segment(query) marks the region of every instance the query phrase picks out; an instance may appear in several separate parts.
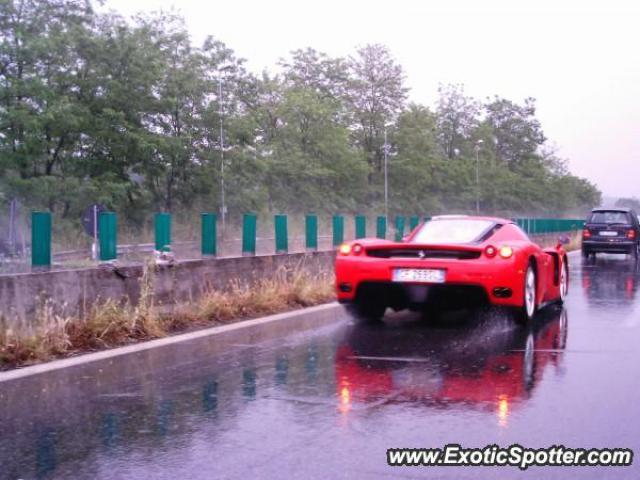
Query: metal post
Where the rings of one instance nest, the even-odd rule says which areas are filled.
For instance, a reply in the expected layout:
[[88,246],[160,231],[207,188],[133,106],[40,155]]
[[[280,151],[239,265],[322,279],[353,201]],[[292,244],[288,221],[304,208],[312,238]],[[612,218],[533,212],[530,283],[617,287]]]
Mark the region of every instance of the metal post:
[[385,218],[388,218],[388,156],[387,133],[387,129],[385,125],[384,132],[384,198]]
[[318,246],[318,219],[316,215],[306,215],[305,220],[305,230],[306,246],[305,244],[307,250],[317,250]]
[[357,215],[355,218],[355,239],[358,239],[366,237],[366,217],[362,215]]
[[217,217],[215,213],[201,213],[201,251],[202,255],[213,256],[217,255],[217,224]]
[[475,149],[476,157],[476,169],[475,173],[476,177],[476,214],[478,214],[478,216],[480,212],[479,201],[480,194],[479,177],[479,147],[477,144]]
[[335,247],[339,246],[344,240],[344,217],[339,215],[334,215],[332,219],[332,224],[333,246]]
[[222,94],[222,78],[219,78],[219,93],[218,91],[220,133],[219,131],[220,155],[220,174],[221,196],[221,207],[222,229],[222,237],[224,238],[226,231],[226,208],[225,197],[224,174],[224,150],[223,127],[223,117]]
[[385,239],[386,237],[387,221],[387,217],[383,216],[378,216],[377,218],[376,231],[376,237],[381,239]]
[[288,253],[288,238],[287,219],[287,215],[275,215],[274,218],[275,240],[275,247],[276,253]]
[[98,215],[98,223],[99,257],[100,261],[109,261],[117,259],[117,217],[115,212],[103,212]]
[[32,245],[32,266],[37,267],[46,267],[51,265],[51,212],[32,212],[32,237],[31,241]]
[[12,199],[10,203],[9,228],[9,236],[8,240],[9,244],[9,251],[10,255],[16,255],[16,217],[17,203],[16,199]]
[[395,241],[398,242],[402,241],[404,234],[405,218],[402,216],[396,216],[395,221]]
[[476,179],[476,214],[480,214],[480,195],[479,172],[479,153],[480,147],[483,143],[483,139],[478,139],[475,143],[474,147],[476,155],[476,169],[475,173]]
[[98,260],[99,256],[98,247],[99,249],[98,242],[98,209],[97,205],[93,205],[93,232],[92,255],[92,260]]
[[171,244],[171,213],[162,212],[155,215],[155,251],[165,251],[170,250]]
[[257,218],[255,214],[243,214],[243,221],[242,254],[246,256],[251,256],[255,255],[256,251],[256,230]]

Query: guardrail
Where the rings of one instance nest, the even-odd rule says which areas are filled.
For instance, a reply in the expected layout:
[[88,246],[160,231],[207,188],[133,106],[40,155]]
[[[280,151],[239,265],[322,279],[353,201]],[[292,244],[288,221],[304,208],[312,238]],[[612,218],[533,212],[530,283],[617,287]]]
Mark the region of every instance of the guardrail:
[[[331,219],[331,233],[326,235],[318,235],[318,215],[305,215],[304,220],[304,236],[290,237],[288,227],[288,216],[281,214],[274,216],[274,237],[257,237],[257,214],[250,213],[244,214],[242,220],[242,238],[222,240],[218,237],[217,218],[216,213],[206,212],[201,214],[201,228],[200,241],[180,242],[172,242],[172,214],[163,212],[154,216],[155,234],[155,242],[135,245],[117,245],[117,216],[115,212],[101,212],[98,217],[97,242],[99,251],[98,258],[101,262],[113,261],[120,255],[132,252],[153,253],[157,255],[170,254],[175,247],[184,247],[194,251],[199,247],[200,255],[207,257],[218,256],[221,242],[226,250],[237,248],[240,255],[247,256],[256,255],[258,240],[263,244],[267,241],[272,241],[276,253],[285,254],[290,251],[291,244],[304,245],[303,249],[310,251],[319,250],[320,240],[325,248],[336,247],[345,240],[345,216],[335,214]],[[375,217],[375,225],[372,232],[368,232],[367,216],[362,215],[353,216],[354,238],[363,238],[369,236],[380,238],[392,238],[398,242],[421,223],[429,221],[431,216],[395,216],[390,230],[387,216],[379,216]],[[32,212],[32,233],[31,266],[36,267],[46,267],[51,265],[51,240],[52,216],[50,212]],[[584,220],[576,219],[530,218],[521,217],[512,219],[528,234],[543,234],[581,230],[584,226]],[[56,253],[55,258],[76,258],[85,251],[74,250]]]

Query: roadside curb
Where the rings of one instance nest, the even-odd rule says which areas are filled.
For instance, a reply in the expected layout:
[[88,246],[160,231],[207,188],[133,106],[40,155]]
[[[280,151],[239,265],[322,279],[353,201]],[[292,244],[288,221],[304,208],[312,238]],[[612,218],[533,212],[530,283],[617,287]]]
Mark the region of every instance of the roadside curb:
[[344,311],[342,306],[336,302],[324,304],[254,319],[240,321],[226,325],[211,327],[191,332],[92,353],[82,354],[75,357],[61,359],[22,368],[0,372],[0,384],[75,367],[79,367],[98,362],[108,362],[115,359],[156,349],[178,346],[187,342],[210,337],[223,337],[219,340],[235,341],[240,337],[247,343],[257,343],[261,341],[296,333],[302,332],[337,322],[344,318]]

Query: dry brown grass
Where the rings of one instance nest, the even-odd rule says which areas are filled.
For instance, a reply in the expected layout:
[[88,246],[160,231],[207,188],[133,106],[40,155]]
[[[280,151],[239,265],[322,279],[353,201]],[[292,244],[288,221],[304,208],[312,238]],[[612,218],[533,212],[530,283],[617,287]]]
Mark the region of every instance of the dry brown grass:
[[141,282],[141,297],[137,305],[119,302],[111,299],[94,304],[83,317],[64,317],[50,301],[44,301],[37,312],[35,326],[29,331],[15,332],[3,327],[0,321],[0,369],[36,363],[76,353],[108,348],[160,337],[199,327],[216,325],[328,302],[335,298],[332,279],[327,275],[313,276],[301,268],[291,271],[281,270],[271,278],[257,281],[253,286],[233,282],[228,290],[211,290],[191,304],[180,306],[170,314],[161,314],[154,301],[154,267],[152,263],[147,263]]
[[[570,234],[566,234],[569,238],[569,244],[564,245],[564,249],[569,252],[569,251],[578,250],[581,248],[581,231],[577,231]],[[550,248],[556,245],[558,240],[558,236],[554,235],[548,235],[539,240],[538,240],[540,245],[544,248]],[[536,241],[535,238],[534,236],[534,241]]]

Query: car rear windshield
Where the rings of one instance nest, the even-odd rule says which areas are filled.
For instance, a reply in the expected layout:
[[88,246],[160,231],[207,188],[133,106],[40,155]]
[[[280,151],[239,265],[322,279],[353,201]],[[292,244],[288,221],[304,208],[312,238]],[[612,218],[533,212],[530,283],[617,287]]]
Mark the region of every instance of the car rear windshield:
[[627,212],[617,211],[601,211],[593,212],[588,222],[589,223],[615,224],[614,223],[630,224],[631,220]]
[[494,227],[495,223],[489,220],[469,219],[449,219],[445,220],[433,220],[427,223],[417,232],[412,241],[416,243],[437,244],[460,244],[471,243],[480,239]]

